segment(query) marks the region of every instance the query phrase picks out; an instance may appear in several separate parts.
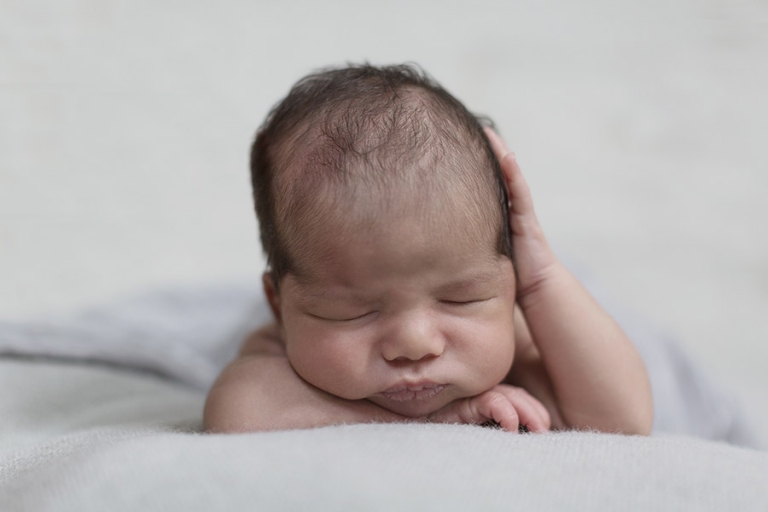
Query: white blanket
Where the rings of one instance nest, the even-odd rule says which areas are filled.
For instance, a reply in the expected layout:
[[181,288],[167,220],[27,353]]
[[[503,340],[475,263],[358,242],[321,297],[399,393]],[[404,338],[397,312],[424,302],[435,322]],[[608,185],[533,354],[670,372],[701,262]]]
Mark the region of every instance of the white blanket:
[[198,422],[205,395],[156,377],[95,366],[34,361],[0,360],[2,447],[0,454],[0,509],[5,512],[49,510],[75,512],[261,510],[419,510],[538,510],[611,511],[618,510],[763,511],[768,509],[768,453],[685,437],[627,437],[581,432],[540,435],[515,435],[478,427],[431,425],[362,425],[287,432],[233,435],[202,435],[188,430]]
[[[206,391],[224,366],[232,360],[246,333],[269,320],[271,316],[258,284],[248,281],[152,291],[142,295],[77,313],[21,322],[0,322],[0,353],[108,363],[137,371],[151,372],[177,380],[199,390]],[[678,344],[633,315],[625,311],[596,284],[585,271],[579,270],[578,275],[592,293],[625,329],[641,353],[649,372],[654,393],[655,413],[654,431],[681,434],[751,446],[760,443],[734,396],[711,381],[682,350]]]
[[737,404],[728,393],[711,383],[674,343],[603,300],[634,340],[650,369],[656,407],[655,436],[647,439],[582,432],[516,436],[477,427],[422,425],[370,425],[263,434],[203,435],[198,433],[206,390],[222,367],[233,356],[245,333],[270,317],[256,285],[242,283],[154,292],[82,313],[0,325],[0,392],[0,510],[187,510],[284,509],[401,510],[533,507],[537,509],[604,510],[622,509],[653,510],[661,507],[678,510],[768,510],[768,453],[715,442],[721,440],[753,447],[757,441]]

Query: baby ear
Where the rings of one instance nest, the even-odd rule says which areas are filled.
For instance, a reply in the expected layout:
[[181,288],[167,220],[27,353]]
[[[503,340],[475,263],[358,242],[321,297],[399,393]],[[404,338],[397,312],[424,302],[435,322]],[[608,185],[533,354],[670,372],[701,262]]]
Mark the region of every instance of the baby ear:
[[264,291],[271,310],[278,324],[282,324],[281,315],[279,293],[275,283],[273,273],[269,271],[263,273],[262,279]]

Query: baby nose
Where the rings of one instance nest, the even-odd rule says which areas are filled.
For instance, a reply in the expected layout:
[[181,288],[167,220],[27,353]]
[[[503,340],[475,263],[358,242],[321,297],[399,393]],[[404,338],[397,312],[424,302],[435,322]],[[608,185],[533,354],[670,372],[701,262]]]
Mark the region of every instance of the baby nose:
[[396,332],[392,333],[382,345],[382,355],[386,360],[391,362],[418,361],[428,357],[438,357],[443,353],[445,345],[442,335],[426,318],[416,317],[402,322]]

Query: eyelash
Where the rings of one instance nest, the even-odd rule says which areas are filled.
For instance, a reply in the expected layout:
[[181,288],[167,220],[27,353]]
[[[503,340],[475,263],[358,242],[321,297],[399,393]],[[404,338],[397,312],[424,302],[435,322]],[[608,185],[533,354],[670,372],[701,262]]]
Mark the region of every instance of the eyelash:
[[469,305],[484,302],[490,299],[473,299],[475,300],[463,301],[456,301],[444,300],[440,302],[442,302],[449,305],[454,305],[458,306]]
[[360,319],[369,315],[374,312],[372,311],[352,318],[342,318],[344,319],[322,317],[322,316],[311,314],[311,316],[321,320],[333,322],[348,322]]
[[[349,322],[361,319],[375,312],[376,311],[371,311],[355,317],[339,319],[340,318],[330,318],[324,317],[317,315],[311,314],[311,316],[321,320],[332,322]],[[447,305],[452,306],[467,306],[484,302],[490,300],[490,298],[484,298],[480,299],[476,299],[465,301],[459,301],[441,300],[440,302]]]

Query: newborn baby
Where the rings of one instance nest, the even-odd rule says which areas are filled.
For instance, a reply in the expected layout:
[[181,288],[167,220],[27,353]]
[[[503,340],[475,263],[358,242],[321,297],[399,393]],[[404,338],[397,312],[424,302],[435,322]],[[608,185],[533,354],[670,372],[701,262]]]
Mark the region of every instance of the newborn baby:
[[413,67],[360,65],[320,72],[301,79],[269,115],[253,144],[251,166],[256,211],[269,267],[262,280],[275,321],[247,338],[237,359],[223,371],[209,393],[204,412],[205,429],[216,433],[301,428],[347,423],[421,421],[479,424],[494,423],[509,431],[575,428],[648,435],[652,422],[652,400],[646,369],[630,340],[554,255],[537,221],[529,191],[515,159],[497,135],[429,77]]

